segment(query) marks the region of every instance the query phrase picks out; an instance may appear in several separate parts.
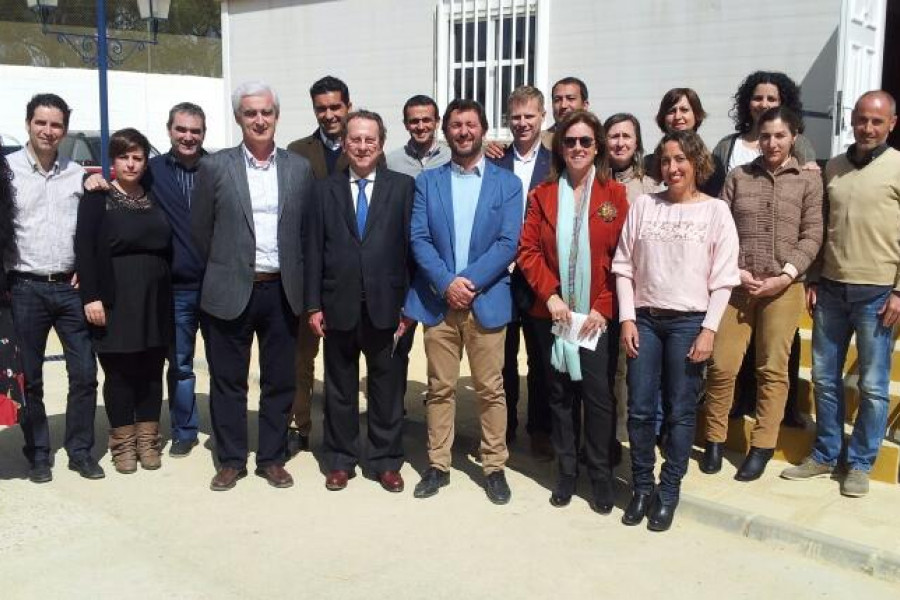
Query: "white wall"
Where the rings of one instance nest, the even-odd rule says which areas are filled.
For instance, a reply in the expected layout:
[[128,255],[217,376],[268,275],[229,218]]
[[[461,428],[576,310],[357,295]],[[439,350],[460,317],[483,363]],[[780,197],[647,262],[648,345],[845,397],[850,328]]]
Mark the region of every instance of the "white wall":
[[[282,113],[278,128],[277,143],[282,146],[309,134],[317,127],[307,90],[314,81],[329,73],[347,82],[354,107],[373,110],[381,114],[388,130],[387,148],[399,147],[408,139],[402,124],[401,108],[406,99],[415,94],[434,95],[434,3],[426,0],[229,0],[223,3],[223,52],[223,70],[229,89],[248,79],[264,79],[279,93]],[[233,128],[235,144],[240,137]]]
[[[589,87],[593,109],[603,117],[622,110],[636,114],[643,124],[646,147],[653,147],[660,135],[653,120],[663,93],[673,87],[691,87],[698,91],[709,117],[699,131],[710,146],[734,129],[728,114],[734,93],[744,76],[757,69],[783,71],[804,87],[804,107],[827,113],[833,100],[836,45],[841,0],[551,0],[549,76],[551,82],[569,74],[583,78]],[[435,94],[434,0],[228,0],[223,3],[224,67],[227,86],[251,78],[266,79],[280,92],[283,106],[278,138],[281,146],[315,129],[307,88],[319,76],[331,73],[347,81],[355,105],[379,111],[389,127],[388,150],[406,141],[399,112],[406,98],[415,93]],[[830,148],[830,122],[807,118],[807,133],[824,159]]]
[[[709,116],[699,131],[709,146],[734,130],[728,113],[733,103],[732,97],[743,78],[754,70],[782,71],[804,87],[804,108],[826,112],[833,100],[836,52],[836,42],[827,48],[840,20],[841,0],[632,0],[624,3],[608,0],[555,0],[551,17],[550,81],[572,74],[583,77],[589,87],[593,109],[604,117],[622,111],[634,113],[642,123],[646,147],[654,146],[660,135],[654,119],[662,94],[674,87],[691,87],[697,91]],[[808,134],[814,138],[819,156],[825,158],[830,148],[830,139],[823,139],[820,133],[831,125],[807,118]]]
[[[228,123],[232,117],[223,110],[223,79],[111,71],[108,80],[109,104],[109,122],[111,131],[125,127],[134,127],[142,131],[159,150],[165,151],[169,146],[165,125],[170,107],[177,103],[187,101],[200,105],[206,113],[208,131],[205,145],[211,148],[221,148],[227,145]],[[36,93],[51,92],[62,96],[73,110],[70,122],[70,130],[99,130],[100,125],[97,72],[85,69],[57,69],[0,65],[0,106],[5,107],[0,113],[0,134],[13,136],[21,142],[26,141],[25,112],[27,102]]]

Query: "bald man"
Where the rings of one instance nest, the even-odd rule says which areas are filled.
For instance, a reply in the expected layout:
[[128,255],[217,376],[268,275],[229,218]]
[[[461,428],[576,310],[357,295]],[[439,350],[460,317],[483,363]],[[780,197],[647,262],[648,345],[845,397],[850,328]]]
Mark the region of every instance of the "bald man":
[[900,315],[900,153],[885,143],[897,121],[895,100],[886,92],[879,90],[862,94],[851,115],[855,142],[845,153],[830,160],[824,171],[829,202],[826,215],[826,238],[818,262],[810,272],[807,288],[807,306],[813,316],[812,369],[817,421],[817,435],[812,454],[798,466],[786,469],[781,475],[784,479],[801,480],[830,475],[837,464],[842,445],[845,410],[842,371],[851,336],[855,332],[858,358],[860,405],[846,454],[846,474],[841,483],[841,493],[852,498],[867,495],[869,474],[882,443],[888,419],[891,358],[894,344],[893,331]]

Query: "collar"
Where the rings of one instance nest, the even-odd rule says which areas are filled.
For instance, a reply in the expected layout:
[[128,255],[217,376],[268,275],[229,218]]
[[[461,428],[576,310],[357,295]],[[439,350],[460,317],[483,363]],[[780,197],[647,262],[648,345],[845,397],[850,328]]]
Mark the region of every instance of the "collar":
[[633,165],[629,165],[629,166],[621,170],[617,170],[613,169],[613,174],[616,181],[623,184],[628,182],[634,179],[634,169]]
[[430,149],[427,151],[420,157],[416,149],[416,147],[411,138],[404,147],[405,151],[410,157],[418,159],[428,159],[434,157],[439,153],[441,148],[436,138],[435,138]]
[[371,172],[364,178],[357,175],[352,168],[349,168],[350,178],[350,183],[354,184],[361,179],[368,180],[369,184],[373,184],[375,180],[376,176],[377,169],[375,169]]
[[[800,165],[798,159],[792,155],[783,163],[770,174],[774,175],[778,175],[784,172],[792,170],[798,173],[801,171]],[[749,163],[751,167],[763,173],[770,173],[764,162],[764,158],[761,154]]]
[[540,135],[532,147],[525,155],[520,154],[514,143],[512,144],[514,156],[514,160],[516,160],[527,163],[535,160],[538,154],[540,146],[542,145],[542,141]]
[[451,173],[458,175],[474,175],[480,178],[483,176],[486,164],[486,160],[483,153],[478,163],[468,171],[459,165],[455,161],[451,161]]
[[[179,161],[174,151],[170,149],[164,156],[167,164],[177,167],[188,172],[195,172],[199,167],[199,160],[190,168]],[[199,153],[200,159],[209,153],[201,147]]]
[[33,171],[37,172],[45,176],[50,175],[58,175],[62,167],[60,157],[58,152],[50,171],[45,172],[39,161],[37,159],[33,152],[30,142],[26,142],[26,157]]
[[340,137],[334,140],[330,139],[320,127],[318,130],[319,136],[325,147],[332,151],[336,151],[341,149],[341,142]]
[[855,154],[856,144],[854,143],[847,150],[846,155],[851,164],[857,169],[861,169],[868,165],[883,154],[888,148],[887,143],[883,143],[869,152],[860,160],[856,159]]
[[247,167],[257,170],[267,170],[276,164],[276,156],[277,148],[273,148],[272,152],[265,161],[258,161],[247,148],[242,142],[241,146]]

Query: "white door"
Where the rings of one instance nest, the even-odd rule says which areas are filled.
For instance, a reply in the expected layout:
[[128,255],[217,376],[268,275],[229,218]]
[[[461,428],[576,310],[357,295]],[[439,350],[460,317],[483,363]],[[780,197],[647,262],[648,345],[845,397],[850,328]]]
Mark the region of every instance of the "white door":
[[836,80],[835,115],[832,143],[832,157],[842,152],[854,141],[850,119],[852,109],[859,96],[867,91],[880,88],[882,75],[886,10],[888,0],[842,0],[842,10],[840,26]]

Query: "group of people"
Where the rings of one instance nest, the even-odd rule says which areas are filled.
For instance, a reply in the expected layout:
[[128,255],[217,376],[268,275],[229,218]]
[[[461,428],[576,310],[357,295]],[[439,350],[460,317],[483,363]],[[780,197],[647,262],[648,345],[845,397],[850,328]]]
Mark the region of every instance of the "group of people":
[[[558,462],[550,504],[565,507],[575,493],[582,463],[590,481],[590,506],[601,515],[611,513],[620,441],[629,441],[633,494],[621,521],[663,532],[672,525],[704,395],[702,472],[718,473],[737,379],[752,339],[757,398],[751,447],[735,478],[747,482],[760,477],[775,448],[787,396],[791,350],[804,304],[813,315],[813,376],[818,434],[811,457],[781,474],[791,480],[830,474],[841,451],[844,415],[842,368],[852,333],[859,352],[861,402],[841,490],[847,496],[862,496],[886,426],[893,328],[900,312],[900,154],[885,143],[897,120],[894,100],[883,90],[864,93],[852,113],[855,144],[826,165],[823,178],[803,129],[799,88],[782,73],[756,72],[735,93],[735,132],[709,151],[697,131],[706,116],[696,92],[676,87],[663,97],[656,120],[663,134],[655,150],[645,157],[639,120],[624,112],[602,120],[590,109],[587,86],[570,76],[551,87],[553,125],[544,132],[545,96],[533,86],[516,87],[506,102],[512,144],[486,142],[486,112],[475,100],[454,99],[443,112],[429,96],[412,96],[401,109],[409,141],[385,156],[386,129],[380,114],[353,109],[347,84],[329,75],[309,88],[318,129],[282,150],[274,142],[280,111],[278,94],[263,82],[242,83],[232,94],[233,113],[243,139],[237,147],[206,155],[204,111],[190,102],[172,107],[167,125],[172,149],[151,159],[149,141],[133,128],[114,132],[108,146],[116,178],[91,177],[58,151],[71,111],[58,95],[38,94],[25,110],[29,143],[3,163],[1,212],[6,289],[0,312],[0,338],[14,323],[25,384],[20,417],[32,482],[51,481],[51,452],[41,376],[48,331],[54,327],[63,344],[69,379],[65,442],[71,468],[90,480],[105,476],[92,454],[97,381],[95,354],[103,368],[110,454],[117,472],[159,468],[163,370],[166,360],[173,457],[187,456],[197,443],[198,421],[192,364],[198,328],[202,331],[211,381],[209,397],[217,467],[210,489],[226,491],[248,474],[247,396],[252,340],[258,338],[260,385],[256,474],[278,489],[294,484],[284,464],[292,454],[309,448],[313,366],[322,339],[324,362],[324,466],[326,488],[341,491],[362,466],[390,493],[404,490],[402,428],[409,355],[420,322],[427,364],[426,414],[428,465],[414,489],[416,498],[431,497],[449,484],[460,360],[466,351],[478,406],[485,493],[497,505],[512,499],[504,471],[518,426],[520,331],[527,354],[527,430],[535,457]],[[359,438],[359,356],[367,363],[367,444]],[[653,473],[659,444],[664,458],[658,480]]]

